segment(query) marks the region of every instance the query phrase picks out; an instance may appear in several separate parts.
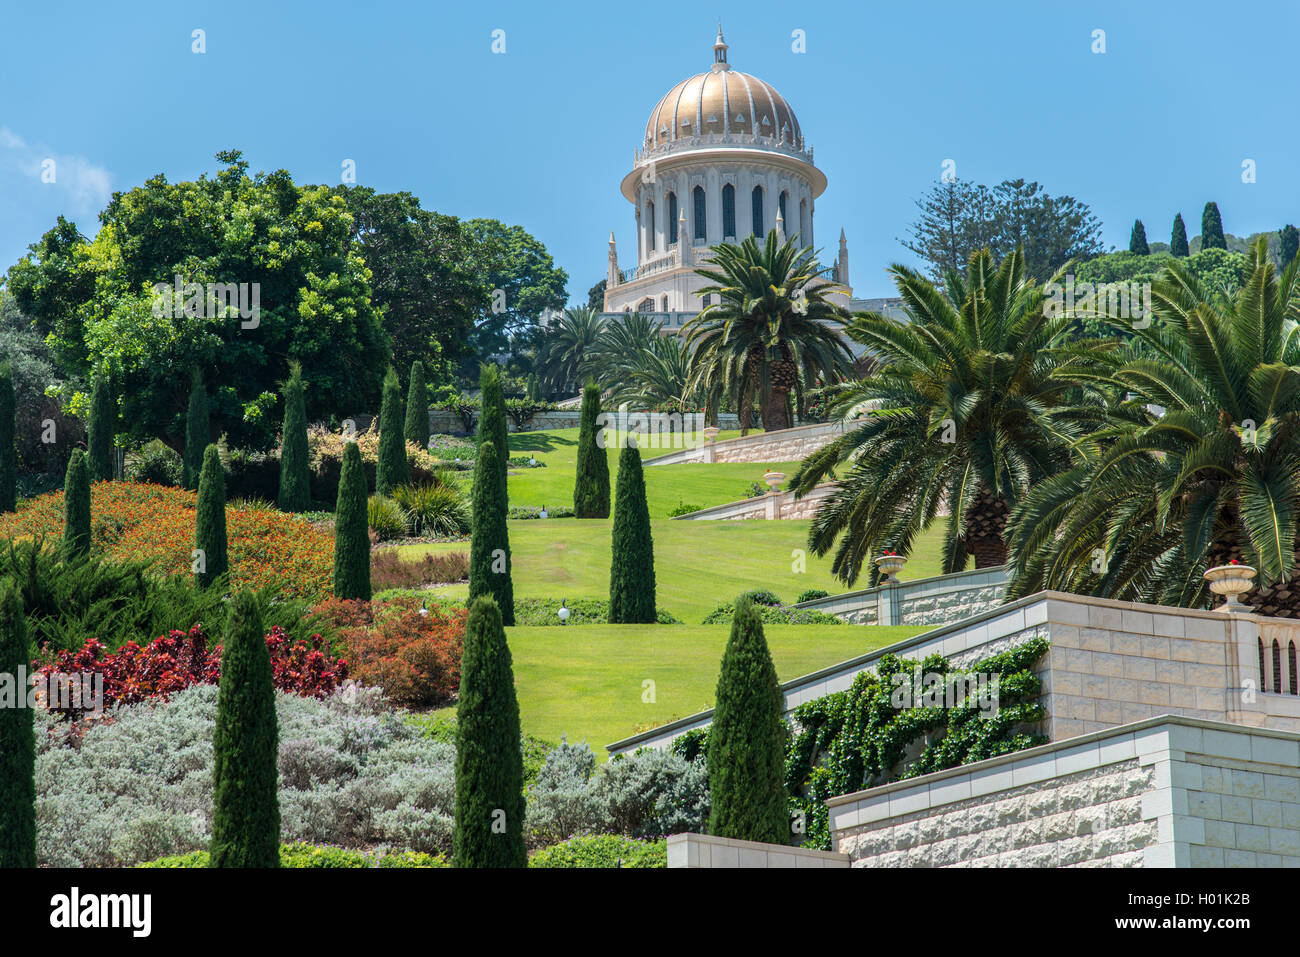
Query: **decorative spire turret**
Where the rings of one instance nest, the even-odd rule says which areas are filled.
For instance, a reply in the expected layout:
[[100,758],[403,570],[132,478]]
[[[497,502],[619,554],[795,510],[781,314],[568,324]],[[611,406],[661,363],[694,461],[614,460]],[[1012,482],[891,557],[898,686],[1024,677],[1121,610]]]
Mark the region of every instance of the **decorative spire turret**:
[[608,297],[612,292],[614,287],[619,284],[620,276],[614,231],[611,230],[609,239],[608,262],[606,289],[606,308],[608,308]]
[[845,233],[842,227],[839,241],[838,274],[838,279],[839,283],[845,286],[850,286],[849,273],[849,264],[847,242]]
[[727,61],[727,53],[728,47],[723,38],[721,24],[719,21],[717,37],[713,46],[714,54],[714,61],[711,68],[715,72],[727,71],[731,68]]

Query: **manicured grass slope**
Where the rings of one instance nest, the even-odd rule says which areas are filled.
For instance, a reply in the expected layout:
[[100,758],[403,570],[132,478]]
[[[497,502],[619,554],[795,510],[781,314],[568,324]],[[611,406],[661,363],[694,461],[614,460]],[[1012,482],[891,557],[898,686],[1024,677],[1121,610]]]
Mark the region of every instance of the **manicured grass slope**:
[[[606,745],[634,733],[711,707],[722,655],[730,625],[653,626],[649,625],[588,625],[565,627],[516,627],[507,629],[524,732],[549,740],[587,741],[602,760]],[[924,628],[802,625],[766,625],[765,632],[780,681],[785,681],[920,633]],[[646,681],[653,681],[653,701],[646,701]]]

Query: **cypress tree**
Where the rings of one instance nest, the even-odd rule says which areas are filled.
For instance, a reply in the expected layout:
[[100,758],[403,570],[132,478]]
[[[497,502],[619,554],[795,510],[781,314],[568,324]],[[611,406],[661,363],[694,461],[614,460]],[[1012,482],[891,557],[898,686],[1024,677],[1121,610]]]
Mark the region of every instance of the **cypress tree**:
[[80,448],[74,450],[70,458],[65,475],[64,495],[65,499],[65,526],[63,544],[65,556],[71,559],[82,558],[89,554],[91,539],[91,505],[90,480],[86,453]]
[[1129,252],[1144,256],[1151,254],[1150,253],[1143,223],[1139,220],[1135,220],[1131,233]]
[[88,431],[88,456],[92,481],[112,480],[114,471],[113,452],[113,441],[116,418],[116,407],[106,379],[98,374],[93,379],[92,395]]
[[382,405],[380,419],[380,434],[376,475],[376,494],[390,496],[394,488],[409,484],[409,470],[403,429],[404,417],[399,380],[395,371],[390,366],[384,380]]
[[210,867],[243,868],[278,868],[281,819],[278,801],[278,728],[272,670],[258,601],[247,587],[231,599],[222,648],[217,717],[214,734],[214,807]]
[[405,440],[414,443],[424,450],[428,448],[430,436],[427,389],[424,368],[422,362],[416,361],[411,366],[405,421]]
[[310,508],[310,470],[305,401],[305,388],[299,363],[293,362],[290,366],[290,377],[284,387],[285,412],[283,421],[278,504],[280,509],[287,512],[301,512]]
[[197,585],[207,587],[228,573],[228,564],[225,475],[217,446],[211,443],[205,451],[199,486],[196,513],[196,549],[199,553],[196,557],[195,574]]
[[457,710],[456,735],[456,785],[453,857],[456,867],[525,867],[527,858],[523,833],[525,808],[519,710],[514,683],[511,656],[499,610],[491,597],[481,596],[471,601],[466,627]]
[[1203,211],[1201,231],[1201,249],[1217,248],[1227,249],[1226,240],[1224,236],[1220,214],[1216,203],[1208,202],[1205,206]]
[[1288,224],[1284,226],[1280,232],[1279,240],[1279,249],[1282,268],[1286,268],[1292,262],[1300,248],[1300,231],[1293,225]]
[[1171,254],[1176,257],[1187,257],[1189,253],[1188,241],[1184,222],[1180,212],[1175,217],[1172,230],[1170,249]]
[[506,505],[500,485],[494,478],[500,473],[500,458],[494,441],[486,440],[481,443],[477,452],[471,498],[471,519],[472,527],[469,572],[469,599],[487,595],[494,599],[500,615],[505,625],[514,625],[513,589]]
[[494,442],[499,458],[499,483],[502,501],[508,505],[507,478],[506,474],[509,456],[509,449],[503,387],[500,368],[494,364],[482,364],[480,375],[480,413],[476,440],[479,445],[488,440]]
[[354,441],[345,446],[335,514],[335,541],[333,583],[333,595],[338,598],[370,601],[371,595],[370,564],[366,477],[359,449]]
[[721,837],[781,844],[790,843],[788,802],[785,790],[785,727],[783,721],[783,700],[758,611],[748,599],[737,601],[731,632],[721,663],[713,718],[708,737],[707,767],[711,805],[708,832]]
[[202,468],[205,450],[210,441],[209,413],[205,389],[201,377],[197,373],[194,377],[186,417],[186,437],[183,460],[182,483],[186,489],[196,490]]
[[16,512],[16,475],[17,471],[16,426],[16,406],[11,363],[7,361],[0,363],[0,512]]
[[[0,868],[36,868],[35,765],[34,711],[23,702],[11,702],[0,708]],[[26,696],[27,688],[23,676],[31,664],[31,652],[20,593],[11,579],[0,580],[0,672],[11,684],[15,695]]]
[[583,391],[574,493],[574,510],[576,518],[608,518],[610,513],[610,487],[608,461],[606,451],[597,440],[599,432],[597,425],[601,410],[600,388],[590,382]]
[[652,623],[656,621],[655,595],[656,585],[652,536],[639,450],[630,436],[621,449],[614,507],[610,580],[609,622],[621,624]]

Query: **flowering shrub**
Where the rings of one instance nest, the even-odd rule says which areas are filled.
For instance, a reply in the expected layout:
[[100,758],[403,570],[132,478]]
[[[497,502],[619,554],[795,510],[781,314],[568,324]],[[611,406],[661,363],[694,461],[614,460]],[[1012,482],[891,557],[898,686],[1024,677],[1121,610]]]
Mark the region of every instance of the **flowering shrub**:
[[[195,684],[216,684],[220,677],[221,645],[209,649],[202,628],[196,625],[187,632],[174,630],[143,647],[132,641],[110,654],[98,640],[90,638],[80,650],[57,653],[53,661],[38,669],[41,676],[48,679],[51,675],[102,674],[104,709],[120,704],[129,705],[155,698],[165,698]],[[270,653],[274,687],[285,692],[321,698],[333,692],[349,675],[346,661],[333,658],[321,637],[313,636],[310,641],[294,641],[277,625],[265,638]]]
[[[185,489],[130,482],[97,482],[92,485],[92,550],[114,560],[151,560],[160,572],[190,575],[195,535],[196,493]],[[232,584],[260,589],[274,584],[281,596],[318,601],[330,593],[333,559],[333,535],[297,518],[276,511],[227,508],[227,529]],[[53,542],[61,538],[64,526],[64,492],[56,491],[19,504],[18,512],[0,515],[0,538],[41,538]]]
[[467,613],[464,609],[447,610],[435,605],[422,614],[420,598],[405,594],[386,601],[369,602],[331,599],[313,610],[338,628],[355,678],[361,682],[381,688],[390,699],[400,704],[419,707],[435,706],[449,700],[458,687]]
[[[349,442],[355,441],[359,448],[370,488],[375,488],[375,475],[378,459],[379,432],[377,418],[366,432],[359,432],[350,437],[318,425],[308,428],[308,436],[312,482],[312,496],[314,500],[332,502],[336,499],[344,450]],[[442,464],[416,443],[406,442],[406,449],[411,483],[417,485],[429,484],[435,481],[435,476]]]

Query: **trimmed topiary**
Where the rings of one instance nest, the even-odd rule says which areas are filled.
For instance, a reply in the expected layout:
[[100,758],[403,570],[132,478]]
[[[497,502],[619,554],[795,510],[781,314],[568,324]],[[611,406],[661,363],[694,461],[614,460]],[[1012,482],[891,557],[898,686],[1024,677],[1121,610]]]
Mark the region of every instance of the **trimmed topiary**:
[[783,717],[783,700],[757,608],[744,598],[737,605],[730,635],[722,660],[712,723],[709,730],[707,760],[710,800],[709,833],[727,838],[782,844],[790,841],[789,811],[784,781],[786,733]]
[[90,473],[93,481],[112,480],[114,476],[114,438],[116,418],[116,404],[109,390],[108,383],[104,377],[96,375],[93,382],[87,441]]
[[16,430],[16,406],[11,363],[7,361],[0,363],[0,512],[16,512],[16,485],[17,463]]
[[1203,211],[1201,231],[1201,251],[1212,248],[1226,249],[1227,245],[1223,230],[1221,218],[1216,202],[1208,202],[1205,206]]
[[1175,218],[1172,229],[1170,251],[1174,257],[1187,257],[1189,253],[1189,248],[1185,225],[1180,213]]
[[607,452],[598,441],[598,422],[601,410],[601,399],[600,390],[595,384],[588,384],[584,389],[581,410],[574,497],[574,512],[576,518],[608,518],[610,513],[610,484]]
[[404,433],[406,441],[414,443],[424,450],[428,448],[430,435],[427,390],[424,368],[422,362],[416,361],[411,366],[406,408]]
[[409,469],[403,429],[403,408],[398,377],[395,371],[390,367],[384,379],[382,405],[380,419],[380,433],[376,474],[376,493],[383,496],[390,496],[394,488],[409,483]]
[[486,440],[480,445],[476,459],[471,499],[471,542],[469,576],[469,599],[484,596],[493,597],[505,625],[515,624],[510,549],[507,520],[507,509],[501,486],[494,480],[500,471],[500,457],[494,441]]
[[305,388],[299,363],[290,363],[290,376],[284,387],[285,413],[283,418],[278,507],[287,512],[299,512],[308,510],[311,504],[310,487],[310,468],[305,401]]
[[194,569],[196,583],[201,587],[207,587],[229,573],[226,516],[226,492],[225,475],[217,446],[211,443],[206,449],[199,484],[196,512],[196,531]]
[[344,451],[335,515],[335,543],[333,585],[333,595],[338,598],[369,601],[371,597],[370,566],[370,550],[368,528],[368,498],[365,472],[359,449],[355,442],[348,442]]
[[[33,868],[37,867],[34,710],[15,700],[0,708],[0,868]],[[0,674],[16,695],[26,695],[27,688],[23,679],[24,670],[30,669],[32,658],[21,598],[13,583],[7,579],[0,582]]]
[[201,377],[195,374],[186,415],[186,438],[183,459],[182,484],[187,489],[196,490],[201,472],[205,450],[210,441],[209,413],[205,389]]
[[1140,220],[1136,220],[1132,228],[1131,234],[1129,251],[1137,255],[1145,256],[1150,254],[1144,226]]
[[90,479],[86,453],[81,449],[75,449],[70,457],[65,476],[64,494],[65,498],[65,526],[63,542],[64,554],[70,559],[83,558],[89,554],[91,541],[91,508]]
[[525,808],[519,710],[515,690],[511,657],[500,612],[492,598],[481,596],[470,601],[461,667],[456,727],[456,784],[453,859],[456,867],[524,867],[528,861],[523,831]]
[[508,506],[507,478],[506,473],[509,451],[507,425],[501,370],[497,365],[488,363],[481,366],[480,377],[480,415],[475,443],[480,445],[485,441],[493,441],[498,452],[500,462],[498,481],[502,500]]
[[247,587],[232,598],[222,648],[217,718],[214,733],[214,795],[209,867],[278,868],[281,821],[278,799],[278,727],[271,665],[258,601]]
[[621,450],[614,508],[610,578],[610,605],[609,622],[617,624],[654,623],[656,619],[655,607],[656,589],[653,543],[639,449],[630,439]]

